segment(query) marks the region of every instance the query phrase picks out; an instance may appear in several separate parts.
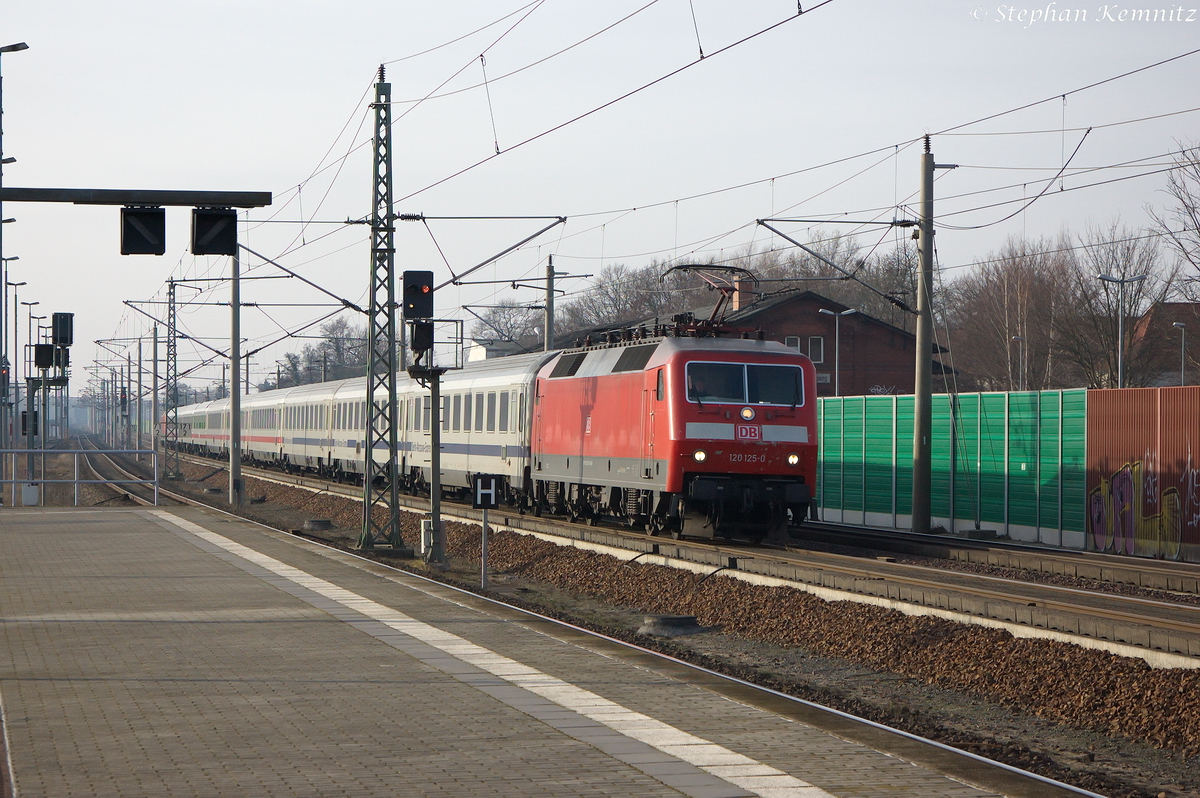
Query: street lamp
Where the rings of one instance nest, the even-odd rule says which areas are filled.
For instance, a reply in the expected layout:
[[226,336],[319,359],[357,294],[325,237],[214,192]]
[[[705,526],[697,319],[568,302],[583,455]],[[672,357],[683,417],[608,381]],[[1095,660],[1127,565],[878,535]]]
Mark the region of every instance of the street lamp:
[[[27,330],[27,348],[33,345],[32,333],[33,315],[33,306],[39,305],[40,301],[22,302],[20,304],[28,307]],[[31,362],[28,351],[25,359],[26,371],[27,379],[32,370]],[[39,316],[38,319],[43,319],[45,316]]]
[[[7,258],[0,257],[0,280],[3,284],[3,301],[0,305],[0,370],[9,365],[7,357],[7,350],[4,344],[4,336],[7,329],[7,287],[13,284],[8,281],[8,263],[19,260],[19,255]],[[6,449],[10,447],[9,432],[9,385],[16,378],[10,373],[0,379],[0,449]],[[5,473],[4,456],[0,454],[0,479],[4,479]],[[16,220],[1,220],[5,222]]]
[[[8,448],[11,443],[9,435],[10,423],[8,416],[8,387],[4,385],[0,394],[0,448]],[[2,78],[0,78],[0,187],[3,187],[3,166],[16,160],[3,155],[3,119]],[[6,269],[8,260],[16,260],[16,257],[3,259],[3,225],[15,221],[15,219],[4,219],[2,203],[0,203],[0,259],[5,267],[0,277],[0,281],[7,282]],[[5,359],[6,349],[4,339],[7,327],[4,318],[7,307],[7,301],[0,311],[0,366]],[[28,45],[24,41],[0,47],[0,55],[28,49]],[[4,478],[3,457],[0,454],[0,479]],[[14,484],[14,499],[15,497],[15,481]]]
[[1103,274],[1097,274],[1097,278],[1104,282],[1118,284],[1118,319],[1119,323],[1118,340],[1118,388],[1125,388],[1124,381],[1123,357],[1124,351],[1124,284],[1144,281],[1148,275],[1143,274],[1125,278],[1118,278]]
[[[38,419],[32,380],[34,371],[33,350],[34,342],[32,330],[34,320],[44,320],[47,316],[35,316],[32,311],[32,306],[40,304],[40,301],[20,303],[29,307],[27,327],[27,338],[26,379],[27,383],[26,396],[26,436],[27,464],[26,475],[28,484],[35,485],[34,455],[35,423]],[[39,503],[41,503],[41,494],[39,490]]]
[[[11,380],[14,387],[14,409],[19,402],[19,387],[18,362],[19,358],[18,341],[18,288],[27,284],[25,281],[13,282],[5,280],[4,301],[6,306],[4,315],[7,315],[7,287],[13,287],[12,321],[13,320],[11,341],[13,357],[11,361]],[[3,357],[7,359],[7,352],[3,352]]]
[[840,395],[840,321],[841,317],[857,313],[857,309],[849,309],[839,313],[827,309],[821,308],[818,313],[834,316],[835,320],[835,397]]
[[1186,385],[1185,379],[1186,349],[1186,324],[1182,322],[1173,322],[1173,327],[1180,330],[1181,336],[1181,349],[1180,372],[1180,386]]
[[[1019,370],[1018,391],[1025,391],[1025,361],[1026,355],[1025,351],[1026,339],[1022,336],[1013,336],[1011,340],[1018,343],[1018,364]],[[1011,388],[1011,379],[1010,381],[1010,390]]]

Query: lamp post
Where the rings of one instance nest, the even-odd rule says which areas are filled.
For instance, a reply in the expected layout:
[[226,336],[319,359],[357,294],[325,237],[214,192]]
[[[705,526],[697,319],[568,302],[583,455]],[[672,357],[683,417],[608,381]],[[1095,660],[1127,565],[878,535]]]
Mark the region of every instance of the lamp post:
[[1104,274],[1097,274],[1097,278],[1106,283],[1114,283],[1118,285],[1118,321],[1119,325],[1118,336],[1118,388],[1125,388],[1124,381],[1123,357],[1124,351],[1124,284],[1144,281],[1148,275],[1143,274],[1125,278],[1119,278]]
[[[19,350],[18,345],[19,303],[18,288],[27,285],[26,281],[14,282],[6,281],[5,292],[5,300],[7,304],[7,287],[13,287],[12,318],[12,329],[11,342],[12,346],[11,373],[11,379],[14,386],[13,407],[16,408],[19,404],[20,397],[19,390],[20,386],[19,377]],[[7,351],[3,355],[7,360]]]
[[[9,430],[7,385],[5,384],[0,395],[0,448],[9,448]],[[3,155],[3,121],[2,76],[0,76],[0,187],[3,187],[3,166],[16,160]],[[17,257],[3,259],[3,224],[15,221],[14,219],[3,219],[3,206],[0,202],[0,260],[3,264],[3,274],[0,279],[7,284],[7,263],[11,260],[17,260]],[[7,307],[6,301],[4,307],[0,312],[0,367],[6,359],[6,349],[4,339],[7,328],[4,317]],[[5,54],[29,49],[24,41],[0,47],[0,58]],[[3,456],[0,456],[0,479],[4,478]]]
[[[34,342],[32,337],[33,315],[33,306],[40,305],[38,300],[33,302],[21,302],[20,304],[28,307],[27,328],[27,341],[26,348],[31,347]],[[29,354],[30,353],[26,352],[25,362],[26,370],[26,376],[28,377],[32,371]],[[41,319],[46,318],[43,316],[35,317]]]
[[[33,447],[34,448],[36,409],[33,387],[33,362],[32,355],[34,342],[32,329],[34,320],[42,320],[47,317],[33,315],[32,307],[41,303],[36,301],[20,303],[29,307],[27,325],[27,338],[26,379],[27,383],[26,396],[26,442],[27,458],[26,481],[36,490]],[[24,497],[21,504],[27,504]],[[39,495],[38,505],[40,503],[40,490]]]
[[[0,280],[3,284],[3,301],[0,305],[0,369],[5,372],[0,381],[0,449],[10,448],[10,408],[9,399],[10,383],[15,379],[7,357],[7,349],[4,342],[4,337],[7,329],[8,285],[17,285],[8,281],[8,263],[19,260],[19,255],[7,258],[0,257]],[[0,454],[0,481],[5,477],[5,457]]]
[[[1011,340],[1018,343],[1018,366],[1019,370],[1018,379],[1019,391],[1025,391],[1025,349],[1026,339],[1022,336],[1013,336]],[[1010,390],[1011,388],[1011,380],[1010,382]]]
[[[4,156],[4,78],[0,77],[0,187],[4,186],[4,164],[13,162],[17,159]],[[7,395],[0,397],[0,448],[7,449],[8,439],[7,409],[5,405],[8,399]],[[4,258],[4,227],[6,223],[17,221],[12,218],[4,218],[4,203],[0,203],[0,262],[4,263],[6,273],[9,262],[18,258]],[[18,42],[0,47],[0,59],[6,53],[18,53],[22,50],[29,50],[29,44]],[[4,340],[6,328],[4,321],[4,312],[0,312],[0,365],[4,360],[5,349]],[[0,479],[4,478],[4,467],[0,466]],[[8,281],[7,276],[1,276],[0,280]]]
[[[9,420],[8,430],[9,434],[9,448],[16,449],[17,445],[16,423],[19,416],[20,392],[20,384],[18,370],[19,351],[17,346],[18,328],[18,288],[27,284],[25,281],[17,282],[5,281],[4,293],[5,313],[7,317],[7,288],[11,286],[13,291],[12,320],[12,338],[13,356],[10,365],[10,380],[13,392],[11,404],[7,407]],[[12,485],[12,502],[15,506],[16,487],[15,481]],[[13,478],[16,479],[15,452],[13,458]],[[7,350],[1,355],[7,360]],[[9,397],[4,397],[6,402]]]
[[840,319],[845,316],[857,313],[857,309],[849,309],[839,313],[823,308],[818,310],[820,314],[830,315],[835,318],[835,397],[840,395]]
[[1180,331],[1181,337],[1180,381],[1181,386],[1186,385],[1185,377],[1186,355],[1186,324],[1182,322],[1174,322],[1172,326]]

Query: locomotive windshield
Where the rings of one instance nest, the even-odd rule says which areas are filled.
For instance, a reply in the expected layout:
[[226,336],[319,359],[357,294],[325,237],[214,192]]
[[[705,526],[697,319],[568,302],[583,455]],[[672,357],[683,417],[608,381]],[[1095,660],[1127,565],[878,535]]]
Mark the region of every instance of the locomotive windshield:
[[799,406],[804,404],[802,373],[800,367],[786,366],[701,362],[693,362],[686,365],[688,400],[700,403],[762,404]]

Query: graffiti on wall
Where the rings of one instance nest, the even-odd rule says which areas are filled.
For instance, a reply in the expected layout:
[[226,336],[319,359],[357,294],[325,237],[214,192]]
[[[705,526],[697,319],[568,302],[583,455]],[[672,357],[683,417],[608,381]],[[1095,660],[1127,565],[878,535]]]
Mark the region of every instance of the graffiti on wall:
[[[1174,486],[1162,488],[1154,452],[1148,450],[1142,460],[1126,464],[1110,475],[1101,475],[1100,483],[1088,496],[1089,521],[1093,547],[1097,550],[1132,555],[1175,559],[1179,558],[1183,521],[1183,512],[1180,489]],[[1189,483],[1186,489],[1190,506],[1196,488]]]

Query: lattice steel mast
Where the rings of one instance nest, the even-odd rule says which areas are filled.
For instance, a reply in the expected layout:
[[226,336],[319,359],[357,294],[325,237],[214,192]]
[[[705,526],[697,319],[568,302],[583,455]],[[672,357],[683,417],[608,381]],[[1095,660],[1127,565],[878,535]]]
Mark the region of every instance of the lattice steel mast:
[[[385,69],[381,64],[376,85],[374,143],[371,273],[369,320],[369,346],[367,376],[363,520],[359,547],[367,550],[382,543],[397,548],[401,545],[399,515],[397,444],[398,413],[396,401],[397,342],[394,270],[394,230],[390,98],[390,83],[385,82]],[[386,461],[378,462],[373,455],[378,448],[387,452]],[[381,519],[376,518],[376,508],[383,510]]]
[[180,475],[178,409],[179,405],[176,310],[176,283],[173,279],[168,279],[168,304],[165,375],[165,394],[164,464],[163,476],[167,478],[176,478]]

